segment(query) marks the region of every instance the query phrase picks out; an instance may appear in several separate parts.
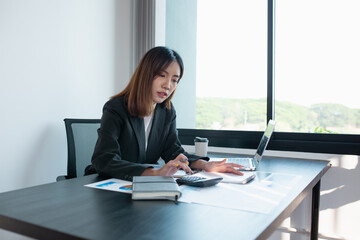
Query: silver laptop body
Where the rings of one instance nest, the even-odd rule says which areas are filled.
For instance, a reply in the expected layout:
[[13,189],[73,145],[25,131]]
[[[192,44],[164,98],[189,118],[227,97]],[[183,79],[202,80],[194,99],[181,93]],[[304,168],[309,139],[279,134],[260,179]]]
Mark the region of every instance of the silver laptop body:
[[238,168],[238,170],[249,171],[255,171],[262,158],[264,152],[268,144],[274,129],[276,122],[273,120],[269,120],[268,124],[263,135],[261,139],[254,157],[252,158],[246,157],[248,158],[227,158],[227,162],[230,163],[235,163],[243,166],[242,168]]

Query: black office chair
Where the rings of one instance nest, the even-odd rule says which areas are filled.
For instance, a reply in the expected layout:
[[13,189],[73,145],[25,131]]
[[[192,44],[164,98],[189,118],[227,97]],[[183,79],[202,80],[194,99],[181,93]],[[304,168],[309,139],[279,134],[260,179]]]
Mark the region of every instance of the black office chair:
[[67,175],[65,176],[57,176],[56,181],[69,179],[84,175],[84,171],[86,167],[91,164],[91,159],[98,136],[97,134],[97,130],[100,126],[100,119],[64,119],[67,137],[68,154]]

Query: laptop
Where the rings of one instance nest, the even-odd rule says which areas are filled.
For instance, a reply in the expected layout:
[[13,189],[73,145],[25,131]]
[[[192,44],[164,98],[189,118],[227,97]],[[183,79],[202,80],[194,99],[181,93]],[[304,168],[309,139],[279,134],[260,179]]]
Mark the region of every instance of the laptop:
[[268,144],[274,129],[276,122],[273,120],[269,120],[269,122],[261,139],[254,157],[250,158],[251,157],[243,158],[227,158],[227,163],[233,163],[238,164],[243,166],[242,168],[238,168],[238,170],[249,171],[255,171],[262,158],[264,152]]

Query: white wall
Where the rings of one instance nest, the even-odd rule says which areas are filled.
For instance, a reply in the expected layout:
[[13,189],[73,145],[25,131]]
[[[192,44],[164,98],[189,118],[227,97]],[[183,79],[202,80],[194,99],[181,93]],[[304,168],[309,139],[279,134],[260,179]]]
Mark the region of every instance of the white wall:
[[[55,181],[56,176],[66,174],[67,150],[63,118],[100,118],[103,105],[110,96],[122,89],[130,77],[132,46],[132,0],[0,0],[0,111],[1,115],[0,134],[0,192],[12,190]],[[0,239],[10,239],[18,237],[0,230]]]

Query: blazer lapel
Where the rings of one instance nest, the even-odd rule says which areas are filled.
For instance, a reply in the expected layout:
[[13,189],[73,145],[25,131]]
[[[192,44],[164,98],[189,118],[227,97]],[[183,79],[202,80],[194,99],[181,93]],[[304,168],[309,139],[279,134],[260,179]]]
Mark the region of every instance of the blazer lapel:
[[132,126],[136,136],[138,144],[139,150],[139,162],[144,162],[146,157],[145,154],[145,135],[144,120],[141,118],[130,116],[129,115],[130,122]]

